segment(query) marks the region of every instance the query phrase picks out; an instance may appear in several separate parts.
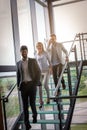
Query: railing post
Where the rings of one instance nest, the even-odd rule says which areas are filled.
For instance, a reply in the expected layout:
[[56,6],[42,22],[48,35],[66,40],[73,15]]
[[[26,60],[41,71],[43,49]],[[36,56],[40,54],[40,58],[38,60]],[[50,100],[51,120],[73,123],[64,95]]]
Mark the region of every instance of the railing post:
[[[67,73],[68,79],[69,91],[69,95],[72,96],[72,87],[71,80],[70,67],[69,62],[67,65]],[[72,103],[72,99],[70,99],[70,106]]]
[[75,44],[74,50],[75,56],[76,68],[77,78],[77,80],[79,75],[78,70],[78,65],[77,58],[76,45]]
[[4,126],[3,117],[2,105],[1,96],[1,90],[0,93],[0,129],[3,130],[4,130]]
[[[54,124],[54,129],[56,130],[60,130],[60,124]],[[58,115],[56,114],[53,115],[53,119],[56,120],[60,119],[59,116],[59,112]],[[58,109],[58,105],[53,105],[53,111],[60,111]],[[57,102],[58,102],[58,101],[57,100]]]
[[83,54],[84,58],[82,59],[86,60],[86,56],[85,47],[84,38],[84,34],[82,32],[82,41],[83,45],[82,43],[83,47]]
[[59,125],[59,129],[62,130],[62,121],[61,116],[62,118],[61,114],[62,116],[61,111],[61,106],[60,101],[61,103],[60,99],[57,99],[57,105],[59,112],[58,116],[59,114],[59,121],[60,121]]
[[83,60],[82,48],[81,39],[81,35],[79,33],[79,37],[80,47],[81,56],[81,60]]
[[6,100],[5,102],[6,99],[4,99],[4,95],[2,100],[3,102],[2,101],[3,105],[3,110],[4,120],[5,130],[7,130],[7,122],[6,115],[5,104]]

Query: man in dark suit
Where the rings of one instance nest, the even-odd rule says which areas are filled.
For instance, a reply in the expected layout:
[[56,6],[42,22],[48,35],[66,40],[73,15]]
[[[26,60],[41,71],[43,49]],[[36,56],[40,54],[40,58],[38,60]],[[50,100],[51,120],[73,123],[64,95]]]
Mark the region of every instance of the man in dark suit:
[[33,115],[32,118],[33,116],[33,123],[36,123],[37,121],[37,112],[35,103],[36,97],[36,85],[37,87],[39,80],[40,82],[40,75],[41,73],[38,65],[35,59],[31,58],[28,58],[28,50],[27,46],[23,46],[25,45],[21,46],[20,50],[22,58],[23,59],[18,62],[17,63],[17,84],[18,88],[21,92],[21,95],[23,104],[24,120],[25,125],[26,129],[27,130],[31,129],[31,126],[29,120],[28,102],[28,100],[31,107]]

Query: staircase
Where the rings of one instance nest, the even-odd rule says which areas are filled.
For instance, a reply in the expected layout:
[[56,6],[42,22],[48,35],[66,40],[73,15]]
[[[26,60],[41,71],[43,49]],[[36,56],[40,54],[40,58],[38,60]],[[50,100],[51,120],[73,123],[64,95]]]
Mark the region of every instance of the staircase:
[[[33,129],[37,130],[35,129],[42,130],[58,130],[59,128],[60,123],[59,116],[59,111],[57,105],[57,103],[52,100],[51,99],[50,104],[46,104],[46,93],[44,87],[43,90],[43,96],[44,104],[42,108],[40,110],[39,107],[39,97],[37,92],[37,101],[36,103],[38,115],[38,119],[37,124],[32,124],[32,113],[30,108],[29,112],[30,110],[30,122],[32,125],[32,129],[35,130]],[[61,112],[62,116],[64,116],[62,120],[62,124],[64,125],[65,121],[65,119],[64,119],[67,114],[68,114],[68,110],[70,103],[69,99],[68,101],[64,102],[65,101],[60,102],[61,104],[61,109],[62,107]],[[50,96],[52,97],[55,90],[52,76],[51,75],[49,83],[50,91]],[[69,92],[68,86],[66,81],[67,88],[66,86],[66,90],[62,90],[62,87],[61,90],[61,95],[59,96],[62,96],[62,94],[65,95],[69,95],[68,90]],[[21,125],[24,130],[23,122],[24,124],[23,120],[21,120],[17,123]]]
[[[46,93],[43,87],[43,96],[44,104],[41,110],[39,108],[39,96],[37,91],[37,98],[36,103],[38,115],[38,120],[36,124],[33,124],[32,121],[32,115],[31,108],[29,111],[30,121],[32,125],[32,130],[69,130],[73,114],[75,104],[76,100],[77,92],[78,92],[81,75],[83,66],[84,65],[86,64],[87,66],[87,60],[86,62],[87,57],[86,52],[86,44],[83,43],[87,40],[87,33],[83,33],[85,34],[78,34],[76,35],[71,47],[69,54],[69,59],[71,56],[71,61],[70,59],[69,63],[65,63],[64,67],[59,79],[56,89],[55,90],[53,79],[51,74],[49,82],[50,94],[50,104],[46,104]],[[25,130],[25,128],[23,120],[23,113],[20,113],[20,114],[17,119],[11,130]],[[61,80],[62,76],[64,77],[66,85],[66,89],[64,90],[62,89],[61,84]],[[56,93],[56,91],[57,93],[59,86],[60,88],[60,94],[57,98]],[[54,102],[54,99],[56,99],[56,102]],[[73,61],[72,58],[72,54],[73,56]],[[85,39],[84,37],[85,35]]]
[[[39,96],[37,92],[37,103],[36,101],[38,115],[38,119],[37,124],[33,124],[32,121],[32,113],[30,108],[29,112],[30,110],[30,122],[32,125],[32,130],[61,130],[63,129],[59,129],[64,126],[67,118],[68,112],[69,114],[70,103],[70,99],[65,100],[61,99],[57,102],[55,102],[52,100],[50,100],[50,104],[46,104],[46,93],[44,87],[43,89],[43,96],[44,104],[41,110],[39,108]],[[60,87],[61,93],[59,96],[60,97],[64,97],[62,96],[66,97],[70,95],[69,92],[69,90],[68,75],[66,71],[63,75],[65,80],[66,85],[66,89],[64,91],[61,86],[61,89]],[[50,93],[50,97],[53,97],[53,95],[55,91],[55,89],[53,79],[51,75],[49,83]],[[74,69],[72,70],[71,68],[72,86],[72,91],[74,92],[76,82],[75,78],[76,80],[76,76],[75,74],[76,70]],[[23,130],[25,129],[23,119],[20,119],[18,122],[19,126],[19,130]],[[61,121],[61,125],[60,127],[60,123]],[[59,118],[62,117],[61,119]],[[74,72],[74,76],[73,74]]]

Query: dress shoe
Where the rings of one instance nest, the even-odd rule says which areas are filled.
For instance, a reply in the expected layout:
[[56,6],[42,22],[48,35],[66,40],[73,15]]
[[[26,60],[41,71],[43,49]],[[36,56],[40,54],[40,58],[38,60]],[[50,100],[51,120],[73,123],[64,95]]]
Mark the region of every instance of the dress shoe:
[[33,117],[33,123],[37,123],[37,116],[35,117]]
[[40,105],[43,105],[44,103],[44,101],[40,100]]
[[31,129],[31,125],[29,124],[30,125],[26,126],[26,130],[30,130]]
[[51,99],[47,98],[47,102],[45,103],[50,104],[50,100]]
[[66,89],[66,87],[65,83],[62,83],[62,88],[65,89]]
[[44,103],[43,101],[40,101],[40,104],[39,109],[41,109]]

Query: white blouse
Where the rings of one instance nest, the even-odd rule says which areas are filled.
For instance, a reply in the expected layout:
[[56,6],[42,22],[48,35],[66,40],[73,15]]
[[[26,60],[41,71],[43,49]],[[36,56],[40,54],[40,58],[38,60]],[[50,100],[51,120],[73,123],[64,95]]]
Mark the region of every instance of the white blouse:
[[45,72],[48,71],[49,67],[49,65],[51,65],[50,59],[47,53],[47,52],[44,51],[41,55],[37,54],[36,55],[36,59],[38,63],[41,70],[41,72]]

